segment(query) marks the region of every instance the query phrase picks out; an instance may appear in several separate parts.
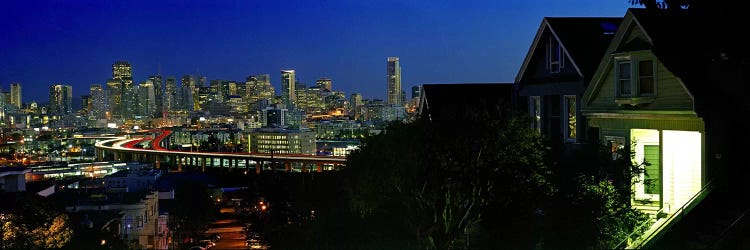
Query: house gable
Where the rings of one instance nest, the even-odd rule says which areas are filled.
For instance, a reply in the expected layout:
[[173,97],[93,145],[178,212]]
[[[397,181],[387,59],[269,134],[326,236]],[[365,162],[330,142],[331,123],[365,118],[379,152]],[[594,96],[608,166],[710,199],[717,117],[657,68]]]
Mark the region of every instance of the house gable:
[[[542,22],[530,47],[519,72],[516,77],[515,82],[522,85],[531,82],[545,81],[545,79],[576,79],[582,76],[581,72],[577,65],[570,55],[567,49],[546,18]],[[550,70],[549,61],[548,61],[550,41],[556,41],[559,45],[561,50],[560,57],[561,66],[559,72],[554,73]]]
[[[618,30],[596,72],[589,87],[584,94],[583,101],[583,113],[611,112],[636,110],[643,111],[694,111],[694,101],[691,94],[682,81],[666,67],[652,51],[652,39],[629,11]],[[619,61],[633,62],[634,66],[636,62],[651,60],[655,66],[653,76],[655,84],[655,93],[653,97],[649,97],[647,102],[631,106],[619,101],[616,95],[617,89],[616,69],[615,64]]]

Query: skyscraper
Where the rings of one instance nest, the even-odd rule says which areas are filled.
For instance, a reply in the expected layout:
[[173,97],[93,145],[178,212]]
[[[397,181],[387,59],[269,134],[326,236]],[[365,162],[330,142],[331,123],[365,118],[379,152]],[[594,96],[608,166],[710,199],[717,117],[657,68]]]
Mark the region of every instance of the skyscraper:
[[10,103],[14,106],[19,109],[22,107],[21,91],[21,87],[20,83],[11,83],[10,88],[10,92],[11,96]]
[[140,83],[138,87],[138,95],[139,105],[137,113],[142,116],[149,116],[153,115],[156,111],[156,100],[155,96],[154,85],[151,80],[147,80],[147,81]]
[[112,66],[112,78],[115,79],[129,80],[129,83],[132,84],[132,66],[126,61],[116,61]]
[[132,66],[126,61],[116,61],[112,66],[112,79],[108,80],[107,85],[109,94],[110,106],[114,117],[127,118],[131,116],[133,112],[133,107],[136,100],[135,92],[133,88]]
[[108,102],[107,104],[105,92],[100,84],[90,84],[89,100],[90,104],[89,115],[92,119],[96,119],[105,118],[105,113],[107,110]]
[[176,78],[173,76],[169,76],[166,80],[164,97],[164,101],[163,108],[167,111],[171,110],[176,108],[176,102],[175,98],[178,97],[177,92],[177,85]]
[[332,81],[331,79],[326,77],[322,77],[316,81],[316,86],[318,86],[322,88],[320,89],[325,89],[329,91],[332,91]]
[[72,86],[68,85],[55,84],[50,86],[49,103],[49,109],[50,113],[54,114],[65,115],[72,113]]
[[401,70],[398,57],[388,57],[387,62],[387,104],[392,105],[396,105],[401,106],[402,104],[401,73]]
[[154,90],[155,100],[155,113],[151,115],[154,117],[159,117],[162,115],[164,100],[164,95],[163,80],[161,75],[154,75],[156,76],[151,76],[147,79],[152,82]]
[[196,78],[192,75],[184,75],[181,79],[182,97],[182,101],[180,109],[191,110],[195,110],[199,109],[195,107],[198,105],[193,101],[196,99],[198,90],[197,89],[197,85]]
[[289,110],[292,105],[296,104],[296,93],[295,89],[296,85],[295,80],[295,70],[281,70],[281,83],[282,91],[281,89],[282,99]]

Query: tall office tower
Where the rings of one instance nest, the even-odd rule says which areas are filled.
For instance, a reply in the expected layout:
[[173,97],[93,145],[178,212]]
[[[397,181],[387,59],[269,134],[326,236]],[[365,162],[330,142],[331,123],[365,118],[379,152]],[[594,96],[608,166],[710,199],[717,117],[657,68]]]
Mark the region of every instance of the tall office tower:
[[154,75],[156,76],[151,76],[147,79],[153,83],[153,84],[155,99],[155,113],[150,115],[153,117],[160,117],[162,113],[163,109],[164,99],[164,95],[163,80],[161,75]]
[[108,109],[108,105],[105,94],[104,90],[100,84],[91,84],[90,87],[89,98],[89,102],[91,106],[89,110],[89,117],[92,119],[97,119],[106,118],[106,113]]
[[205,87],[206,87],[207,81],[207,77],[205,76],[198,76],[197,79],[198,82],[197,83],[196,88]]
[[164,96],[164,102],[163,106],[164,110],[168,111],[172,110],[176,108],[176,100],[175,100],[177,96],[177,85],[176,78],[173,76],[169,76],[166,80]]
[[106,90],[106,94],[108,101],[108,110],[111,116],[117,118],[121,117],[121,110],[123,86],[122,81],[118,79],[108,79],[106,83],[107,88]]
[[126,61],[116,61],[112,66],[112,78],[115,79],[120,79],[124,80],[129,78],[131,84],[132,82],[132,68],[130,64]]
[[329,91],[332,91],[332,81],[331,79],[326,77],[322,77],[316,81],[316,86],[318,86],[322,89],[325,89]]
[[88,114],[90,109],[91,109],[90,96],[91,95],[82,95],[81,98],[81,107],[80,114],[84,115]]
[[156,99],[154,85],[151,80],[147,80],[147,81],[140,83],[138,87],[138,97],[139,103],[138,107],[139,109],[137,113],[142,116],[149,116],[153,115],[156,111]]
[[402,100],[401,77],[401,70],[398,57],[388,57],[387,64],[387,104],[392,105],[402,105],[401,98]]
[[315,114],[323,112],[325,105],[323,99],[323,94],[324,90],[321,86],[318,85],[307,88],[306,93],[307,93],[306,100],[307,106],[305,110],[307,114]]
[[296,95],[295,86],[296,88],[295,79],[295,70],[281,70],[281,89],[282,99],[287,108],[291,109],[290,107],[296,104]]
[[20,83],[15,82],[17,83],[11,83],[10,88],[10,96],[11,94],[10,101],[11,105],[12,105],[19,109],[22,107],[22,101],[21,96],[22,98],[21,91],[21,87]]
[[131,118],[137,113],[138,109],[138,97],[137,86],[130,84],[125,81],[123,85],[122,100],[121,109],[121,113],[120,117],[124,119]]
[[197,85],[196,78],[192,75],[185,75],[181,78],[182,98],[181,109],[190,110],[195,110],[195,105],[194,101],[197,94]]
[[129,117],[132,112],[132,104],[136,101],[134,96],[132,82],[133,84],[132,71],[132,66],[126,61],[116,61],[112,66],[112,79],[107,81],[107,85],[109,93],[110,106],[111,112],[114,117],[125,118]]
[[49,99],[49,110],[51,114],[66,115],[72,113],[72,86],[68,85],[55,84],[50,86]]
[[225,96],[225,97],[237,95],[237,91],[238,87],[236,82],[234,81],[226,81],[222,82],[222,84],[223,92]]
[[201,110],[200,93],[200,89],[206,86],[207,82],[207,77],[205,76],[197,76],[197,83],[193,91],[193,110],[198,111],[196,110]]
[[300,82],[296,82],[295,85],[295,91],[296,107],[302,109],[307,109],[308,107],[307,99],[306,94],[307,96],[307,90],[305,84]]
[[275,91],[273,87],[270,83],[270,76],[267,74],[262,74],[260,75],[248,76],[245,82],[246,98],[250,106],[250,111],[259,111],[266,107],[260,105],[259,100],[269,100],[273,98],[275,94]]
[[194,94],[195,94],[194,90],[191,86],[187,85],[181,85],[178,92],[179,98],[176,98],[178,102],[178,108],[181,110],[193,111],[195,103],[194,102]]
[[349,114],[353,117],[353,119],[357,120],[361,117],[361,113],[360,109],[364,104],[362,99],[362,95],[359,93],[354,93],[352,94],[351,94],[349,102],[350,108]]

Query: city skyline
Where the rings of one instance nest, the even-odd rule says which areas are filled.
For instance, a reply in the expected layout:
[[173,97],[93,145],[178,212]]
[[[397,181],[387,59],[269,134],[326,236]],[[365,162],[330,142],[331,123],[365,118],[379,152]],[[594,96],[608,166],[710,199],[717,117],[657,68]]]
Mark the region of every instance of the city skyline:
[[322,76],[332,79],[333,88],[349,94],[359,92],[367,99],[387,99],[386,74],[383,63],[388,57],[399,57],[402,70],[402,90],[407,91],[413,86],[428,83],[473,82],[512,82],[542,17],[547,16],[621,16],[629,6],[628,1],[559,3],[552,1],[497,3],[489,1],[447,2],[389,2],[367,3],[342,1],[320,2],[163,2],[153,3],[141,1],[123,2],[86,1],[70,3],[53,2],[31,3],[17,1],[10,3],[0,25],[7,35],[0,40],[0,87],[7,92],[11,83],[17,82],[24,86],[23,101],[45,102],[47,96],[46,89],[53,84],[72,85],[75,98],[86,94],[90,84],[105,84],[111,76],[111,63],[122,60],[131,63],[134,83],[140,83],[159,73],[165,78],[169,76],[200,75],[210,79],[241,80],[250,75],[270,74],[272,86],[281,91],[280,70],[294,69],[298,80],[309,86]]

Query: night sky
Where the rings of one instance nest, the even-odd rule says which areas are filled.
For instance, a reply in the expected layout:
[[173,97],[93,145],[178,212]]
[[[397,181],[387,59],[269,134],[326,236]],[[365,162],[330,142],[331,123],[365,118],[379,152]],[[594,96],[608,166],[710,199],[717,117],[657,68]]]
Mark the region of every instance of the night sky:
[[386,98],[386,61],[389,56],[399,56],[402,69],[402,86],[409,98],[411,86],[425,83],[512,82],[544,16],[599,16],[622,17],[631,5],[625,0],[593,0],[561,1],[557,0],[455,1],[365,0],[329,1],[321,0],[287,1],[280,0],[206,1],[79,0],[41,1],[12,0],[3,2],[0,11],[0,88],[8,92],[11,81],[22,83],[24,101],[48,102],[48,87],[53,83],[72,84],[75,96],[87,94],[89,84],[104,84],[111,75],[111,65],[118,60],[128,60],[133,66],[134,81],[138,83],[161,70],[161,75],[180,77],[186,74],[203,74],[209,79],[244,80],[247,75],[270,74],[278,95],[280,69],[295,69],[298,80],[310,86],[319,78],[325,76],[333,79],[333,88],[348,93],[359,92],[366,98]]

